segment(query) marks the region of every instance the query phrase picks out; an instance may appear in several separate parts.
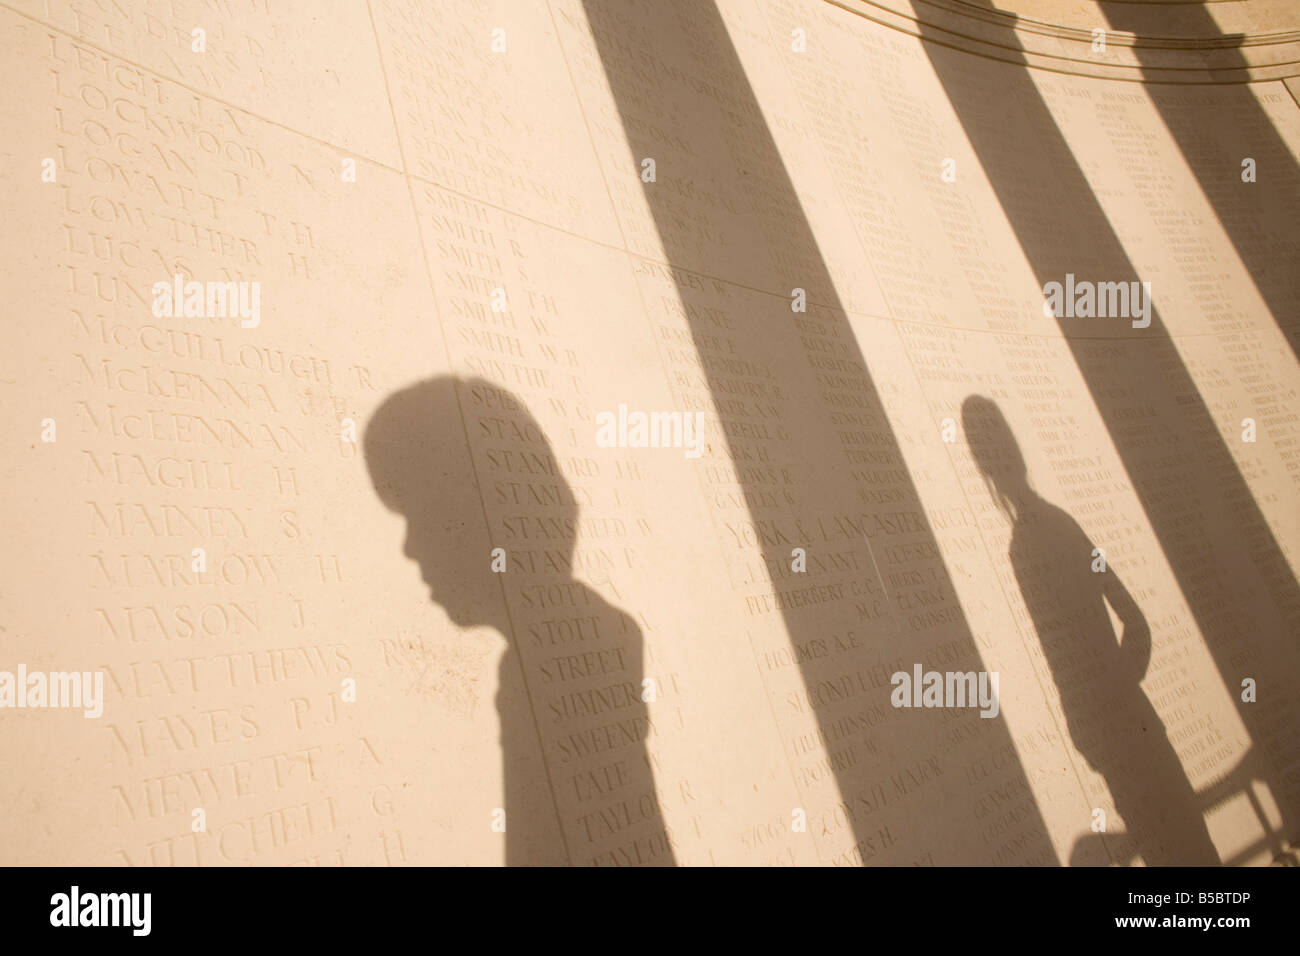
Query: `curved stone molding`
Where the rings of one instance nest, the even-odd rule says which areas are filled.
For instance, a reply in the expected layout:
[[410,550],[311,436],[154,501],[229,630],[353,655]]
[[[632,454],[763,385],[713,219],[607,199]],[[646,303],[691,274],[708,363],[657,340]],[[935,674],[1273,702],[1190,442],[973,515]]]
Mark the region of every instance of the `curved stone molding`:
[[[1291,27],[1282,4],[1263,4],[1247,18],[1246,4],[1114,3],[1062,4],[1039,5],[1022,0],[1006,9],[965,0],[825,0],[871,20],[939,44],[983,56],[1061,73],[1142,82],[1173,83],[1237,83],[1300,76],[1300,32]],[[1095,29],[1105,29],[1105,52],[1093,50]],[[1222,31],[1215,25],[1221,8],[1230,14]]]

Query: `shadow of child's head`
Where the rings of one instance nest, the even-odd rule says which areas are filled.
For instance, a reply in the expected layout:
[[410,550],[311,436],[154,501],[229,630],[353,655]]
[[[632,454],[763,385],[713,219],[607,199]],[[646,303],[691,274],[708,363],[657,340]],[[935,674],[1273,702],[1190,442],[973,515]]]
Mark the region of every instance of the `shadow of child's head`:
[[964,401],[962,407],[962,427],[970,452],[995,501],[1014,519],[1016,506],[1020,505],[1031,492],[1028,481],[1026,462],[1014,434],[997,404],[984,396],[970,395]]
[[[497,540],[522,532],[537,513],[550,485],[563,505],[545,504],[546,517],[561,517],[561,527],[573,527],[577,509],[543,431],[518,397],[484,380],[439,376],[420,381],[389,396],[371,418],[364,435],[364,452],[374,489],[387,507],[407,519],[404,553],[418,564],[432,597],[458,626],[502,625],[501,594],[491,574],[493,538],[485,516],[484,496],[507,507],[502,517],[512,530],[498,529]],[[467,439],[467,426],[483,439],[485,489],[479,489]],[[560,543],[547,538],[548,546],[572,550],[571,536]],[[461,417],[461,402],[465,404],[466,420]]]

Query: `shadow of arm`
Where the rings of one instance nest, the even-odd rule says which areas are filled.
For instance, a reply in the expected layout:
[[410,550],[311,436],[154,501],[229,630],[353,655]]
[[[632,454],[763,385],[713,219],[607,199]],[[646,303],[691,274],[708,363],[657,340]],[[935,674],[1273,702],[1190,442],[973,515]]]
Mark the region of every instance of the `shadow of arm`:
[[1152,647],[1150,629],[1139,607],[1120,579],[1112,566],[1102,574],[1105,598],[1121,621],[1123,629],[1120,639],[1120,651],[1130,662],[1138,679],[1144,675],[1149,665]]

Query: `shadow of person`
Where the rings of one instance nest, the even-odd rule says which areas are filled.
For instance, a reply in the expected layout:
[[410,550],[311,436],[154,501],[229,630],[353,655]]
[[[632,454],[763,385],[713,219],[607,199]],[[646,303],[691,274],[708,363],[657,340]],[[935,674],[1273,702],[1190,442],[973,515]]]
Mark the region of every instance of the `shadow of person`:
[[[632,618],[571,575],[579,509],[543,431],[520,399],[486,380],[441,376],[421,381],[389,396],[373,415],[364,434],[364,452],[373,485],[384,504],[407,520],[404,553],[418,564],[431,597],[459,627],[492,627],[505,638],[496,698],[500,722],[505,820],[506,865],[674,865],[672,838],[662,820],[646,738],[654,726],[642,694],[642,634]],[[505,573],[493,573],[493,549],[517,542],[516,530],[527,523],[545,531],[554,550],[508,552]],[[490,469],[503,469],[511,480],[480,487],[476,474],[476,452]],[[481,446],[472,452],[469,433],[479,436]]]
[[[994,401],[972,394],[962,405],[963,428],[974,459],[994,500],[1013,524],[1009,558],[1060,696],[1068,730],[1076,748],[1105,780],[1115,807],[1147,865],[1214,865],[1220,862],[1200,812],[1194,792],[1156,712],[1140,686],[1150,660],[1152,636],[1141,611],[1111,566],[1101,572],[1093,544],[1071,515],[1040,497],[1029,485],[1025,460],[1005,418]],[[1106,608],[1107,603],[1124,626],[1118,642]]]

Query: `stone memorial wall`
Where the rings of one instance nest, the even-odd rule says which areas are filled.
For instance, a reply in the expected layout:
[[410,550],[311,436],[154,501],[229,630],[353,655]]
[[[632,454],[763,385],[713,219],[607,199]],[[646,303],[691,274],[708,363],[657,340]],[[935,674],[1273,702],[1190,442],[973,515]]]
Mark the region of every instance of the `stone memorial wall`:
[[791,0],[339,0],[4,0],[0,5],[6,329],[0,371],[7,450],[0,472],[9,503],[0,608],[0,861],[10,865],[998,865],[1263,864],[1287,855],[1300,830],[1300,417],[1300,170],[1300,20],[1286,2],[1195,6]]

